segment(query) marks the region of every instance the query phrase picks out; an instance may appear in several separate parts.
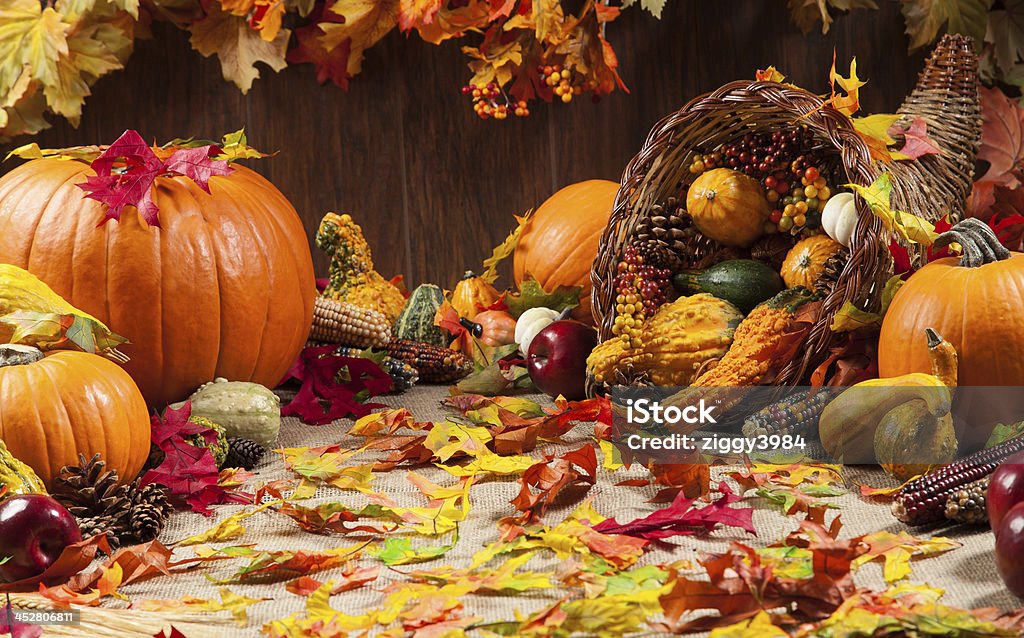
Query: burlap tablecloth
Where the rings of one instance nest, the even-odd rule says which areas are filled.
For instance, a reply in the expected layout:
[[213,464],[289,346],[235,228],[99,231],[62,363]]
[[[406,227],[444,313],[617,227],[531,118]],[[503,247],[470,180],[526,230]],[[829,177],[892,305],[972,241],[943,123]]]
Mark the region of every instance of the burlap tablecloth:
[[[910,580],[946,590],[945,603],[965,607],[1017,608],[1021,603],[1006,590],[997,575],[993,554],[993,536],[989,531],[956,527],[933,532],[957,539],[963,546],[944,555],[914,561]],[[481,478],[470,490],[471,512],[460,528],[460,541],[445,557],[413,567],[468,566],[472,554],[497,537],[496,520],[516,512],[508,502],[518,491],[516,478]],[[746,503],[757,508],[754,517],[758,538],[737,530],[718,530],[705,537],[676,537],[649,550],[639,564],[663,563],[681,559],[696,559],[700,551],[723,551],[729,539],[755,545],[770,544],[798,526],[798,519],[786,516],[760,499],[752,498]],[[260,549],[323,550],[352,544],[342,536],[320,536],[301,531],[289,517],[267,511],[246,520],[247,534],[231,544],[256,543]],[[614,483],[647,475],[644,469],[622,469],[612,474],[601,469],[598,482],[589,492],[597,511],[625,523],[661,507],[647,502],[658,488],[618,487]],[[854,536],[881,530],[898,531],[905,528],[892,517],[887,506],[868,502],[858,496],[856,481],[882,485],[886,479],[880,472],[846,471],[849,493],[830,500],[839,506],[843,523],[842,536]],[[219,586],[205,576],[227,577],[241,564],[236,561],[225,561],[191,573],[158,578],[124,587],[122,592],[134,600],[175,598],[186,596],[216,599]],[[211,629],[205,635],[258,636],[264,623],[302,610],[306,599],[288,592],[279,584],[229,584],[234,592],[257,598],[273,598],[250,607],[247,628]],[[487,621],[512,620],[517,609],[523,616],[559,599],[559,588],[514,595],[472,595],[464,598],[465,615],[479,616]],[[281,432],[281,446],[318,446],[340,442],[357,446],[361,439],[346,437],[350,419],[323,426],[307,426],[294,419],[285,419]],[[379,398],[381,403],[410,409],[417,420],[443,420],[445,412],[440,403],[447,388],[422,386],[400,395]],[[332,597],[332,606],[353,616],[380,606],[384,596],[379,591],[385,584],[402,578],[395,572],[384,567],[378,580],[364,587]],[[238,506],[219,506],[213,518],[191,513],[175,513],[160,538],[166,544],[202,532],[224,517],[240,510]],[[424,498],[399,470],[378,474],[374,486],[403,506],[423,506]],[[321,488],[315,501],[338,501],[355,508],[367,503],[366,497],[358,492]],[[288,477],[279,456],[269,455],[258,470],[259,481]],[[586,424],[569,433],[564,446],[547,446],[547,452],[573,449],[591,438],[593,426]],[[880,564],[872,563],[855,574],[858,584],[874,588],[884,588]],[[554,569],[557,563],[550,552],[540,552],[526,568],[535,570]],[[438,484],[453,484],[454,478],[440,469],[428,467],[415,470]],[[544,521],[554,525],[573,509],[573,502],[547,511]],[[176,557],[191,557],[191,547],[176,551]],[[320,580],[330,579],[332,571],[314,574]],[[376,558],[363,557],[365,564],[377,564]],[[365,456],[354,460],[362,464],[373,457]],[[541,449],[532,453],[539,458]]]

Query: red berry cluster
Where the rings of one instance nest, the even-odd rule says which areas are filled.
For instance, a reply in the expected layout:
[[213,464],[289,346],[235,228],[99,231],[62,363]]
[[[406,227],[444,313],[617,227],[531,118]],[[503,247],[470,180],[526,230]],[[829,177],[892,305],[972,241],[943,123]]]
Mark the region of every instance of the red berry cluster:
[[671,270],[647,265],[635,246],[628,246],[624,251],[622,260],[618,263],[616,281],[616,313],[612,330],[614,335],[619,336],[625,341],[627,346],[636,348],[641,346],[640,337],[642,327],[647,319],[666,301],[671,282]]
[[493,118],[497,120],[503,120],[508,117],[510,110],[514,115],[522,117],[530,114],[526,101],[511,103],[496,82],[484,83],[462,86],[462,94],[472,97],[474,110],[479,117],[483,119]]
[[783,232],[798,233],[807,230],[815,230],[820,227],[820,211],[831,194],[828,178],[821,172],[825,164],[822,152],[816,148],[813,134],[803,126],[786,130],[760,133],[749,133],[737,142],[725,144],[716,152],[694,156],[689,169],[694,175],[715,168],[724,167],[739,171],[760,181],[766,198],[773,209],[764,229],[766,233]]

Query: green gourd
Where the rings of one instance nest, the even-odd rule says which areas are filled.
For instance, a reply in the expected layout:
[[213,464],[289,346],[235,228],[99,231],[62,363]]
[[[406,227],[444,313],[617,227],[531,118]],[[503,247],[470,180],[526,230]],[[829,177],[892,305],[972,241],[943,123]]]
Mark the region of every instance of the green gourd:
[[191,396],[191,416],[196,417],[203,417],[221,426],[227,438],[243,438],[250,439],[267,448],[276,447],[280,426],[280,399],[270,390],[258,384],[218,379],[201,387]]
[[393,328],[393,334],[395,338],[427,343],[442,347],[447,347],[450,340],[445,332],[434,323],[435,315],[445,300],[444,292],[438,286],[431,284],[422,284],[413,291],[402,310]]
[[726,260],[703,270],[685,270],[675,274],[672,279],[673,286],[681,293],[686,294],[707,293],[732,303],[744,314],[748,314],[757,305],[781,292],[786,286],[779,273],[763,262],[747,259]]

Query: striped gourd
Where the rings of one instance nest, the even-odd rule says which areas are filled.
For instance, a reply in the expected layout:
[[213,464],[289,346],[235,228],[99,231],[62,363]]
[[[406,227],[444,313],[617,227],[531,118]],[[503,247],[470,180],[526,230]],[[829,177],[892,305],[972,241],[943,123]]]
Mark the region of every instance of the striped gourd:
[[438,286],[431,284],[424,284],[417,287],[410,296],[397,319],[392,332],[395,339],[405,339],[445,347],[449,345],[449,340],[445,332],[434,323],[435,315],[445,300],[444,292]]

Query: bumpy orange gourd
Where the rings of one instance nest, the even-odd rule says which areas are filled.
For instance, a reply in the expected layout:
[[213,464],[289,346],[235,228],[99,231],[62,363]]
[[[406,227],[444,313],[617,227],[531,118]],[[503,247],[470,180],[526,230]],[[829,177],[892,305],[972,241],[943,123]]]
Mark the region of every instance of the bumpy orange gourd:
[[100,452],[109,469],[116,469],[122,482],[132,481],[142,468],[150,450],[150,420],[145,400],[131,377],[116,364],[96,355],[74,351],[55,351],[32,363],[0,366],[0,437],[14,456],[31,467],[49,487],[63,466],[77,464],[79,452],[87,458]]
[[692,183],[687,192],[686,206],[696,228],[705,236],[727,246],[749,247],[764,233],[764,224],[770,213],[769,206],[759,183],[748,175],[726,168],[719,168],[705,172]]
[[94,173],[88,165],[77,161],[38,159],[10,171],[0,181],[0,260],[29,270],[75,306],[89,313],[132,342],[120,348],[132,359],[126,366],[150,405],[158,407],[184,398],[200,384],[221,377],[275,386],[296,358],[309,333],[316,287],[308,242],[300,219],[287,199],[267,179],[238,164],[230,175],[210,179],[210,195],[186,177],[158,177],[152,195],[159,209],[160,228],[148,227],[133,208],[126,209],[120,220],[98,225],[103,218],[103,205],[88,198],[77,185]]
[[572,313],[572,318],[592,325],[594,321],[591,308],[591,287],[590,272],[598,251],[601,236],[608,223],[619,187],[618,183],[605,180],[590,180],[566,186],[547,199],[525,223],[516,247],[513,261],[514,279],[518,286],[528,277],[534,278],[548,292],[559,286],[581,286],[580,304]]
[[825,235],[815,235],[801,240],[794,245],[787,254],[781,269],[782,278],[788,287],[803,286],[813,290],[818,279],[824,271],[825,262],[843,248],[839,243]]
[[452,292],[450,301],[453,308],[458,312],[461,317],[471,318],[498,300],[500,294],[491,283],[471,271],[467,271]]

